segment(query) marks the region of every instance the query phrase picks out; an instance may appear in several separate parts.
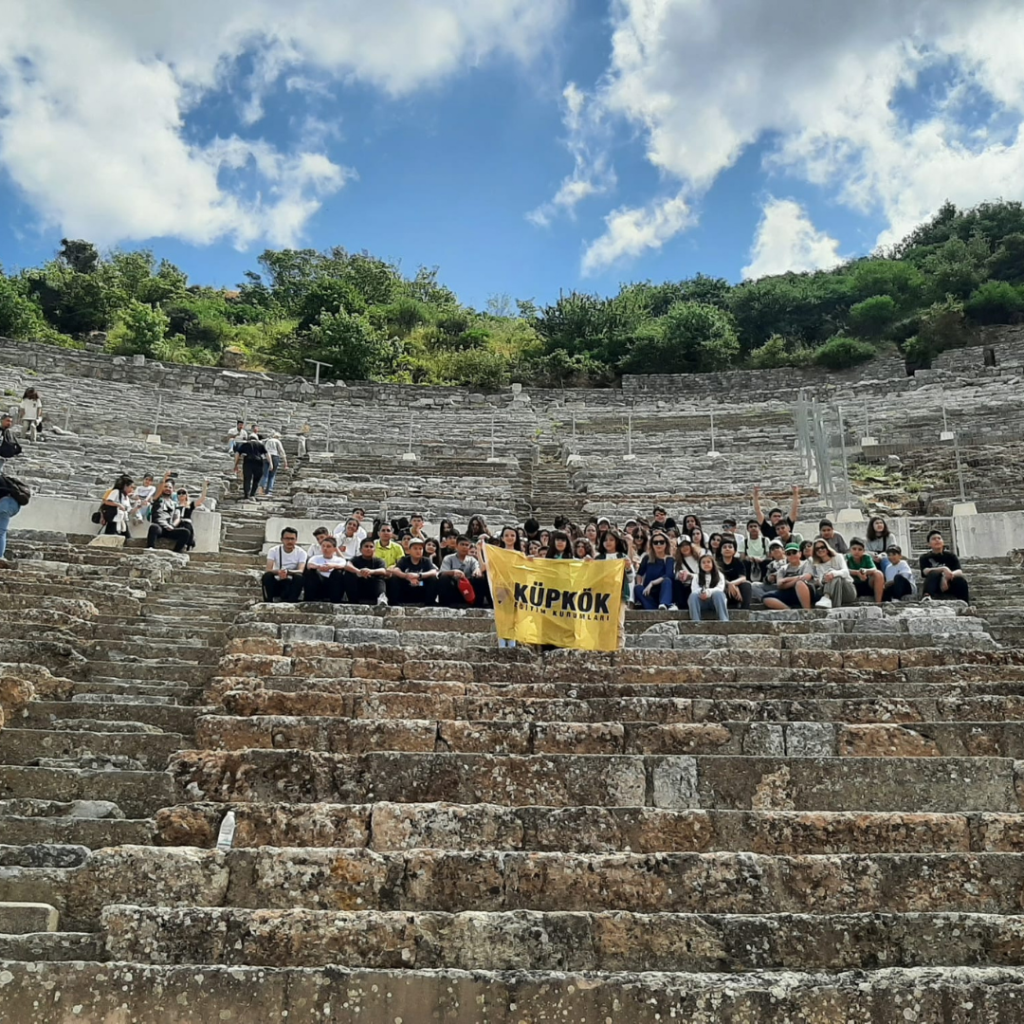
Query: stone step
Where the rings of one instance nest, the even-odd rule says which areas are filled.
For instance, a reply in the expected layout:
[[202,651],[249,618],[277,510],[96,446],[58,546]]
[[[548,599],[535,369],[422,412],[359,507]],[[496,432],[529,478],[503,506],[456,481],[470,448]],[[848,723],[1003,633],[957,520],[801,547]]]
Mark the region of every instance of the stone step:
[[65,802],[76,800],[103,801],[114,801],[128,818],[145,818],[178,799],[174,794],[170,778],[165,772],[112,770],[108,771],[97,771],[9,766],[1,766],[0,771],[0,800],[19,799],[24,798]]
[[89,653],[91,662],[118,661],[131,662],[161,660],[186,662],[215,661],[221,656],[219,645],[209,646],[205,639],[184,637],[162,640],[158,638],[144,638],[124,640],[104,637],[93,643]]
[[43,902],[8,900],[0,895],[0,936],[21,936],[38,933],[47,933],[56,931],[59,921],[59,912],[51,905]]
[[[830,974],[798,971],[743,972],[728,959],[723,959],[708,969],[720,973],[571,973],[564,963],[552,972],[495,971],[413,970],[405,963],[394,969],[311,969],[278,965],[271,972],[262,967],[203,965],[199,983],[195,966],[155,966],[90,962],[45,964],[0,962],[0,970],[10,977],[3,996],[12,1021],[40,1024],[67,1024],[67,1007],[80,1007],[80,1020],[116,1020],[129,990],[131,1011],[138,1021],[167,1021],[168,1007],[201,1005],[208,1021],[290,1019],[298,1006],[377,1008],[387,994],[383,1024],[419,1024],[424,1006],[451,1024],[535,1024],[547,1020],[657,1024],[676,1019],[705,1024],[721,1021],[909,1021],[944,1021],[950,1019],[951,1007],[965,1007],[963,1020],[1014,1021],[1024,994],[1024,971],[1014,967],[890,968],[888,956],[863,971]],[[61,993],[61,1001],[40,1005],[40,987]],[[271,959],[281,944],[269,936],[261,957]],[[879,948],[889,951],[896,940],[909,946],[910,936],[888,937]],[[565,930],[534,933],[529,950],[548,934],[571,935]],[[433,942],[423,945],[422,962],[429,963]],[[710,952],[711,935],[693,948]],[[502,958],[508,961],[513,947],[501,942]],[[303,941],[310,929],[295,927]],[[368,1012],[358,1018],[376,1024]],[[304,957],[310,943],[300,942]]]
[[235,690],[224,693],[221,708],[236,716],[321,716],[362,719],[428,718],[439,711],[447,718],[464,721],[533,722],[630,722],[668,725],[695,722],[832,722],[854,724],[910,724],[929,721],[960,722],[1024,722],[1024,696],[919,697],[911,698],[878,697],[842,700],[809,698],[786,700],[715,699],[656,696],[588,699],[487,696],[458,697],[415,693],[341,694],[316,691],[288,692],[267,689],[254,691]]
[[[217,908],[168,909],[114,906],[104,913],[110,959],[162,965],[177,964],[372,968],[398,970],[639,971],[695,971],[804,970],[835,971],[932,966],[1020,966],[1024,918],[966,914],[770,915],[724,915],[527,912],[463,914],[294,910],[263,911]],[[780,1019],[776,1012],[748,1019]]]
[[28,729],[52,729],[57,722],[70,729],[74,728],[78,720],[90,720],[100,722],[135,722],[170,733],[193,734],[196,715],[204,709],[173,705],[141,703],[132,703],[127,701],[95,703],[55,701],[33,701],[16,721],[19,726]]
[[[371,805],[252,803],[231,804],[236,816],[235,847],[367,848],[380,852],[426,848],[444,850],[511,850],[597,854],[738,851],[778,855],[867,853],[1017,853],[1021,847],[1024,822],[1018,814],[781,811],[669,810],[654,808],[557,808],[538,806],[507,807],[492,804],[408,803],[379,802]],[[161,845],[213,848],[226,809],[223,804],[201,803],[162,808],[156,815],[155,826]]]
[[105,937],[100,933],[52,931],[19,935],[0,934],[0,961],[16,961],[21,964],[35,964],[73,962],[85,962],[98,963],[106,960]]
[[298,803],[391,801],[519,804],[724,809],[772,809],[838,811],[1020,811],[1021,804],[1015,789],[1018,779],[1013,760],[994,758],[877,758],[682,756],[507,755],[379,752],[354,756],[287,750],[249,750],[245,754],[189,751],[172,758],[169,769],[175,779],[176,803],[193,800],[256,801],[288,799]]
[[[1024,758],[1024,722],[1008,723],[966,722],[922,722],[909,726],[883,723],[850,725],[842,723],[795,721],[783,724],[739,721],[661,724],[628,721],[568,722],[405,719],[359,719],[317,716],[205,716],[197,719],[196,746],[206,750],[291,749],[358,755],[374,751],[485,753],[520,755],[567,754],[615,755],[626,754],[693,754],[852,757],[995,757]],[[0,737],[0,760],[5,751]]]
[[5,841],[14,845],[63,844],[82,846],[92,849],[126,845],[145,845],[153,843],[155,838],[154,823],[149,819],[55,817],[0,815],[0,833]]
[[0,765],[26,765],[39,758],[70,758],[88,755],[111,755],[131,758],[142,769],[161,771],[165,768],[169,757],[186,746],[185,737],[179,734],[167,733],[156,735],[146,733],[58,731],[13,728],[0,731]]
[[[89,702],[102,702],[102,695],[116,696],[125,698],[125,703],[132,703],[131,699],[144,697],[159,698],[161,702],[189,704],[195,702],[202,692],[200,688],[187,682],[183,679],[168,679],[164,681],[149,680],[141,682],[134,681],[131,677],[122,678],[97,676],[74,684],[72,700],[83,700]],[[194,669],[198,675],[199,669],[197,665]]]

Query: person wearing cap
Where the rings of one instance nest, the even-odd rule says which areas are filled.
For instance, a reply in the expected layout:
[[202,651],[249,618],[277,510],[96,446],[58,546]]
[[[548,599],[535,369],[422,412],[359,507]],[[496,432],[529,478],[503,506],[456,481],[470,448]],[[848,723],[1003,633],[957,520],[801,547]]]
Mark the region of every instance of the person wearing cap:
[[801,609],[810,610],[812,603],[812,592],[811,587],[814,577],[811,564],[802,558],[799,544],[792,542],[785,547],[786,562],[778,574],[775,584],[775,589],[765,594],[763,600],[765,607],[772,610]]
[[885,581],[882,600],[887,601],[908,600],[916,595],[916,584],[910,566],[903,557],[901,548],[898,544],[892,543],[886,549],[887,559],[884,570]]
[[393,568],[388,584],[389,599],[393,605],[406,606],[418,606],[433,605],[436,601],[439,570],[425,555],[425,543],[422,538],[412,535],[409,539],[409,551]]
[[814,579],[815,593],[817,597],[816,606],[826,608],[847,606],[856,603],[857,595],[849,569],[845,559],[823,539],[819,537],[813,543],[811,566]]
[[882,604],[885,581],[884,573],[875,565],[874,559],[867,553],[863,539],[854,536],[850,543],[850,550],[845,557],[858,596],[873,597],[876,604]]
[[828,543],[831,548],[840,554],[846,555],[849,551],[849,547],[843,536],[836,531],[832,522],[826,518],[819,521],[819,530],[818,535]]
[[264,471],[260,486],[264,496],[272,494],[278,472],[283,467],[286,471],[289,467],[286,454],[278,432],[274,431],[264,442],[267,455]]
[[944,600],[957,599],[969,604],[969,587],[958,558],[953,552],[946,549],[944,538],[940,531],[932,530],[928,536],[929,550],[920,556],[920,569],[924,582],[924,599]]

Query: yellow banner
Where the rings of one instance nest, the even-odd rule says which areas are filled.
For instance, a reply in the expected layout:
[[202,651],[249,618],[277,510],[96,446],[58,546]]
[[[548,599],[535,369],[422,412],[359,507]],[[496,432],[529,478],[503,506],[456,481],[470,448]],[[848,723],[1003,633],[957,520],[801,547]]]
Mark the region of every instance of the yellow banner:
[[494,602],[497,631],[500,638],[530,644],[541,644],[595,651],[617,650],[625,560],[584,561],[532,558],[487,544],[485,549],[489,581]]

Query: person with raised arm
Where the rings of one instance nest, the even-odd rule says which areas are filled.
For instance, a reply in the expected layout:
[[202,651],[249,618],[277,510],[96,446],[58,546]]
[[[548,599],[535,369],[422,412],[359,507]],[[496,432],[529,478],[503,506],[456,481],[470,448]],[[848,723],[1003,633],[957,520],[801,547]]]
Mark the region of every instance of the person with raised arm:
[[778,527],[780,523],[786,522],[792,531],[798,521],[800,506],[800,489],[798,485],[794,485],[792,489],[792,497],[790,511],[788,518],[784,517],[783,510],[779,507],[770,508],[767,518],[762,511],[760,486],[756,486],[753,491],[753,513],[760,526],[763,536],[770,541],[778,536]]

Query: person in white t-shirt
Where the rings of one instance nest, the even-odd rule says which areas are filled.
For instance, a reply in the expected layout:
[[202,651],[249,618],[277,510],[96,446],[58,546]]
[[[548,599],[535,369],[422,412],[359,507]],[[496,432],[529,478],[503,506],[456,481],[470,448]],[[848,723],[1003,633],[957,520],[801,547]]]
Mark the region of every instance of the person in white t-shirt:
[[313,531],[313,542],[307,549],[307,561],[321,553],[321,543],[324,538],[330,535],[330,531],[325,527],[321,526]]
[[267,462],[261,482],[261,490],[264,495],[270,495],[273,491],[276,476],[280,468],[289,469],[286,453],[280,438],[280,433],[275,431],[263,442],[267,452]]
[[346,592],[346,575],[348,571],[348,560],[338,552],[335,538],[329,535],[321,542],[321,554],[308,560],[304,577],[305,601],[328,601],[334,604],[342,603]]
[[297,603],[301,598],[307,559],[306,554],[298,544],[298,531],[288,526],[281,532],[281,543],[268,552],[266,571],[262,578],[264,603],[272,603],[278,599],[285,603]]
[[43,429],[43,409],[41,400],[36,389],[30,387],[25,392],[19,405],[21,421],[23,425],[22,433],[34,442]]
[[132,519],[137,523],[142,523],[149,515],[150,505],[157,491],[152,474],[145,474],[142,486],[136,488],[133,497]]
[[360,527],[359,520],[351,516],[344,524],[339,524],[334,535],[339,552],[347,559],[351,560],[359,555],[361,543],[366,537],[366,531]]

